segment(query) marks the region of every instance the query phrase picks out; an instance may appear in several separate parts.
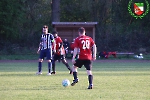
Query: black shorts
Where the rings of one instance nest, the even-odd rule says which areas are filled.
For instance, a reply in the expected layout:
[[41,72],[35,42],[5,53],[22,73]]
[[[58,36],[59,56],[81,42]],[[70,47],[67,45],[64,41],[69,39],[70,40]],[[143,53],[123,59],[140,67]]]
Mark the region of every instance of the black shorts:
[[58,60],[62,60],[65,59],[65,55],[62,55],[54,54],[53,59],[54,61]]
[[75,64],[73,65],[79,67],[80,68],[84,65],[86,69],[87,70],[91,70],[92,68],[92,61],[90,60],[85,60],[77,59]]

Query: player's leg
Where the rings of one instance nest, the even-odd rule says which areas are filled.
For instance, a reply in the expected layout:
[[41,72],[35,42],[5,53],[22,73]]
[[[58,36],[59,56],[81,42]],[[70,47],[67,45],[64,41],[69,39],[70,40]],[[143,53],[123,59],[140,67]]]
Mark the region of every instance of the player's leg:
[[52,64],[51,60],[48,60],[48,74],[46,75],[51,75],[51,70]]
[[74,79],[71,85],[72,86],[73,86],[77,83],[78,83],[79,80],[77,74],[77,69],[78,67],[73,65],[72,72],[73,70],[73,75]]
[[52,61],[51,62],[52,58],[52,50],[51,49],[47,49],[46,52],[47,59],[48,63],[48,74],[46,75],[51,75],[51,73]]
[[92,89],[93,87],[93,78],[92,71],[91,70],[87,70],[88,77],[89,85],[88,89]]
[[92,89],[93,87],[93,81],[92,68],[92,62],[90,60],[86,60],[84,65],[87,71],[88,78],[89,84],[88,89]]
[[44,50],[40,51],[40,54],[38,62],[38,72],[35,74],[40,75],[42,74],[42,64],[44,57],[44,51],[42,51]]
[[35,74],[40,75],[42,74],[42,65],[43,59],[39,59],[38,62],[38,72]]
[[52,73],[50,74],[56,74],[55,65],[56,60],[58,60],[58,55],[56,54],[54,54],[52,62]]
[[77,59],[75,64],[74,64],[72,69],[73,73],[74,80],[73,81],[71,85],[72,86],[73,86],[77,83],[78,83],[79,80],[78,77],[77,73],[78,75],[77,68],[81,68],[83,64],[82,60]]
[[65,56],[64,55],[60,55],[61,58],[59,58],[63,61],[62,62],[67,68],[70,72],[68,73],[71,74],[72,74],[72,70],[67,61],[66,60]]
[[52,70],[51,74],[55,74],[56,73],[55,68],[55,60],[53,58],[52,63]]

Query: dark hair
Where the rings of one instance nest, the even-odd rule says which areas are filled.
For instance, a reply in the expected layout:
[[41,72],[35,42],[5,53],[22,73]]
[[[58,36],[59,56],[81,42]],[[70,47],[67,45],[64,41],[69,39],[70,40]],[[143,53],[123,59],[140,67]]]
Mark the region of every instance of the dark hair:
[[43,28],[46,27],[48,28],[48,25],[43,25]]
[[85,31],[86,30],[82,27],[81,27],[78,29],[78,33],[79,31],[82,35]]

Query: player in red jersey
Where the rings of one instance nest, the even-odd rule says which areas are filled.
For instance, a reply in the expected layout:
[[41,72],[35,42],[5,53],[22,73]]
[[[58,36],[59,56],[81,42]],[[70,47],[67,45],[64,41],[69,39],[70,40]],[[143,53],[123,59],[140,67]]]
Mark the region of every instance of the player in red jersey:
[[63,64],[67,67],[70,72],[70,74],[72,74],[72,70],[69,65],[67,61],[66,62],[65,54],[65,50],[63,46],[63,42],[61,38],[58,36],[58,32],[54,31],[53,34],[55,39],[56,45],[56,52],[53,57],[52,66],[52,70],[53,70],[51,74],[55,74],[56,73],[55,68],[55,63],[58,59],[59,62],[61,60]]
[[[78,29],[79,38],[78,36],[75,40],[74,46],[75,46],[73,55],[72,60],[73,65],[74,63],[73,71],[73,75],[74,79],[72,84],[70,85],[74,86],[79,80],[77,76],[77,68],[81,68],[84,65],[86,69],[88,77],[89,84],[88,89],[92,89],[93,87],[93,82],[92,67],[92,60],[96,60],[96,56],[97,48],[95,43],[91,37],[85,35],[85,29],[82,27]],[[79,57],[76,61],[75,58],[76,56],[79,48],[80,52],[79,53]]]

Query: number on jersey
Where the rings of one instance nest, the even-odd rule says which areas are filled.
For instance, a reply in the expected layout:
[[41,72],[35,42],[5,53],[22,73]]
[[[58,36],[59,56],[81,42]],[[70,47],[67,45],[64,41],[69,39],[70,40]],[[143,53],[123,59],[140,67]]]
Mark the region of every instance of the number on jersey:
[[82,40],[81,43],[83,44],[82,48],[85,49],[89,49],[90,48],[90,44],[89,40]]

